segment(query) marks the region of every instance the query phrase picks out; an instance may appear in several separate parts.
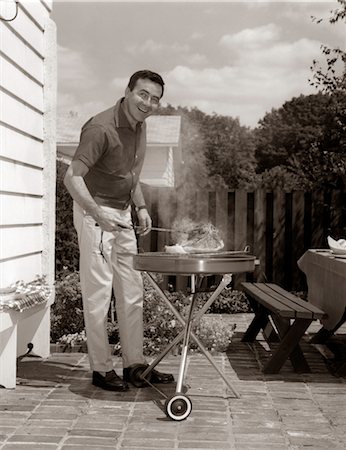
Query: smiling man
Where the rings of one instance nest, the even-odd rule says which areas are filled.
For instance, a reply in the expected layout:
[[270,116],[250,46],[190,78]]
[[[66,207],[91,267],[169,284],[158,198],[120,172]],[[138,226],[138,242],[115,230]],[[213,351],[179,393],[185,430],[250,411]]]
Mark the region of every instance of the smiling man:
[[[145,364],[143,353],[143,286],[141,274],[132,268],[132,254],[137,253],[137,242],[131,218],[131,208],[135,208],[139,223],[139,232],[144,235],[151,230],[151,219],[145,205],[139,182],[139,177],[145,156],[146,140],[145,119],[156,111],[164,90],[164,82],[159,74],[146,70],[141,70],[131,76],[124,96],[113,107],[92,117],[82,128],[80,141],[72,162],[66,173],[65,184],[74,201],[74,223],[78,236],[80,255],[80,278],[90,366],[93,372],[92,383],[104,389],[122,391],[127,390],[130,379],[130,367],[135,364]],[[113,369],[113,362],[108,342],[107,325],[108,312],[113,288],[116,300],[116,308],[123,362],[123,379],[118,376]],[[173,376],[153,370],[151,377],[152,383],[167,383],[173,381]]]

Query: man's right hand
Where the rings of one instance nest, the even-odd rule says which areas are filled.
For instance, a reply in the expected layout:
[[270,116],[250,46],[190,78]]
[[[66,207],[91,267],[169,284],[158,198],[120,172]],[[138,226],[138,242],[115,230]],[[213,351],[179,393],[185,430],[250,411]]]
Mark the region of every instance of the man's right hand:
[[123,221],[120,221],[114,218],[114,216],[110,213],[101,209],[100,209],[96,215],[95,214],[94,218],[97,223],[101,228],[104,231],[110,232],[121,231],[125,229],[131,229],[133,228],[132,223],[127,222]]

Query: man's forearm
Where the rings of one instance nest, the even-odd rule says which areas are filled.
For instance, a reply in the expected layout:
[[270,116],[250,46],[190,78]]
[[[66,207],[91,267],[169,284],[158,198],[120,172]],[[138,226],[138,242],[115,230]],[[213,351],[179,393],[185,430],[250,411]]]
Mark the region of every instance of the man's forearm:
[[145,201],[140,184],[139,181],[134,192],[133,197],[133,202],[136,207],[139,207],[145,205]]
[[91,195],[85,184],[84,180],[82,176],[66,176],[64,182],[66,187],[74,201],[76,201],[80,206],[83,209],[89,214],[96,220],[100,212],[100,208]]

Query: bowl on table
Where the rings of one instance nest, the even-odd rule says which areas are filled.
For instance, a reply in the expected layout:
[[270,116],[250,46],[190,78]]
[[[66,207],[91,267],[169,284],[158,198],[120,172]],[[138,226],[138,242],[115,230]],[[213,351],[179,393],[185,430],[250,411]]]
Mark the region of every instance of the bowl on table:
[[336,240],[329,236],[328,235],[327,239],[329,247],[335,256],[346,257],[346,240],[344,239],[342,239]]

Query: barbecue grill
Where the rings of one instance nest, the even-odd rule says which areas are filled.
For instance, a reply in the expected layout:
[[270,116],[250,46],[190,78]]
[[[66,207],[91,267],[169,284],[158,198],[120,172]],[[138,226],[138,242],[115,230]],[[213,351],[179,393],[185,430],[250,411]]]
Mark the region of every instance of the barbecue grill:
[[[135,269],[144,272],[148,277],[149,282],[164,302],[177,318],[184,328],[176,337],[156,358],[149,366],[138,364],[131,367],[131,378],[138,381],[138,387],[145,381],[161,393],[165,398],[165,410],[167,417],[180,422],[188,417],[192,409],[191,399],[183,391],[183,382],[185,374],[188,348],[190,337],[195,341],[199,348],[237,398],[239,395],[223,372],[217,365],[210,354],[192,330],[192,325],[198,322],[225,287],[231,283],[233,273],[253,272],[255,268],[255,258],[246,251],[229,251],[227,252],[209,252],[189,254],[178,254],[155,252],[147,252],[133,255],[133,265]],[[175,394],[169,397],[150,383],[150,373],[154,368],[180,340],[183,340],[179,371]],[[190,306],[187,318],[183,318],[177,309],[171,303],[153,277],[150,272],[175,275],[187,275],[191,277],[191,285]],[[194,316],[193,312],[196,301],[196,293],[201,285],[203,277],[216,274],[224,275],[221,281],[204,305]]]

